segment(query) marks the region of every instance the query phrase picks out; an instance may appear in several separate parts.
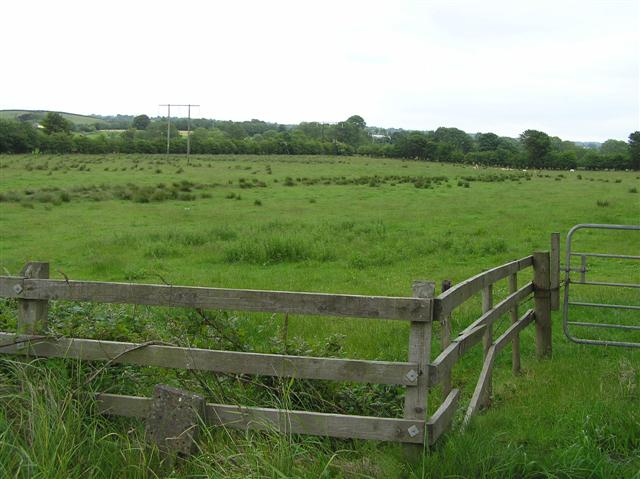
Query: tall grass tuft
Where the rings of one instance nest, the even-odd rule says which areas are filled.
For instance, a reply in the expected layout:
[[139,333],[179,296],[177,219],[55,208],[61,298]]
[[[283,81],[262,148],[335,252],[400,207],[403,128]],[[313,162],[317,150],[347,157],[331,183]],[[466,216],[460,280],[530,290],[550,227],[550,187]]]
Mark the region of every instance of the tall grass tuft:
[[224,257],[226,262],[231,263],[270,264],[279,263],[298,262],[312,259],[315,255],[314,249],[310,242],[299,238],[282,235],[273,235],[258,239],[254,241],[244,240],[231,246],[225,250]]

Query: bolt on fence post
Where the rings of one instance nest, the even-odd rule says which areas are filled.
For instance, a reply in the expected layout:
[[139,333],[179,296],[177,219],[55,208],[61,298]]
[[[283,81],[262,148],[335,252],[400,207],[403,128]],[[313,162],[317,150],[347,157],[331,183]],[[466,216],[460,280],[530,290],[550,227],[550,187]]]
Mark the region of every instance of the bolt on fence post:
[[534,292],[536,332],[536,353],[539,358],[550,357],[552,353],[552,346],[551,303],[550,298],[551,294],[550,287],[550,256],[549,252],[534,252],[533,256],[534,278]]
[[[413,460],[419,459],[428,441],[426,435],[426,419],[428,400],[429,377],[428,372],[428,366],[430,359],[431,348],[433,309],[428,321],[410,322],[410,329],[408,361],[412,363],[417,363],[419,368],[417,381],[415,386],[405,386],[405,397],[404,418],[425,421],[423,445],[405,445],[405,452]],[[429,281],[414,281],[413,286],[413,296],[418,298],[429,299],[433,298],[435,294],[435,282]]]
[[[18,299],[17,330],[18,334],[35,334],[43,332],[47,328],[48,300]],[[25,265],[20,274],[26,279],[49,279],[49,263],[43,262],[30,262]]]

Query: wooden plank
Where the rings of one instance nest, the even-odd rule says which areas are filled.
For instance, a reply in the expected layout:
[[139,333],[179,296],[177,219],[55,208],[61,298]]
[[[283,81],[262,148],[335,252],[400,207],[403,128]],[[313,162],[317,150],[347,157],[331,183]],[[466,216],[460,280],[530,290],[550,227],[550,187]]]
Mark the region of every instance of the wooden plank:
[[[431,299],[373,296],[231,289],[124,283],[52,280],[26,280],[16,277],[0,277],[0,297],[27,299],[85,301],[108,303],[138,304],[142,305],[210,309],[269,312],[309,315],[336,316],[417,321],[431,321]],[[13,289],[16,284],[21,284],[24,290],[19,294]]]
[[[29,334],[34,334],[46,330],[47,326],[47,319],[49,306],[47,300],[18,299],[17,324],[17,329],[20,333]],[[13,286],[12,291],[17,294],[24,290],[24,279],[39,278],[49,278],[49,264],[45,262],[28,262],[21,272],[22,276],[20,283]]]
[[532,323],[535,317],[533,309],[530,309],[518,320],[514,323],[495,341],[494,345],[497,352],[499,352],[506,347],[510,340],[518,336],[520,332],[530,324]]
[[[289,434],[303,434],[343,438],[351,438],[421,444],[424,436],[425,421],[363,416],[355,416],[299,411],[288,411],[276,409],[213,404],[209,403],[206,407],[206,421],[210,425],[242,430],[264,430],[277,431]],[[125,396],[113,394],[97,394],[99,412],[103,414],[145,418],[149,414],[152,399],[144,397]]]
[[[441,318],[440,325],[441,323],[441,346],[443,352],[451,343],[451,336],[452,332],[451,323],[452,319],[451,315]],[[451,367],[448,370],[443,372],[442,385],[443,396],[448,396],[452,389]],[[452,287],[452,282],[449,280],[443,280],[441,291],[444,292],[448,290]]]
[[525,268],[533,265],[533,256],[526,257],[486,271],[464,281],[438,296],[434,302],[434,320],[438,321],[447,316],[453,310],[483,288]]
[[536,330],[536,352],[539,358],[547,357],[551,357],[552,351],[552,338],[550,290],[550,256],[549,252],[534,252],[534,295]]
[[470,420],[483,406],[483,398],[485,398],[487,394],[487,389],[491,382],[493,365],[495,360],[496,351],[495,346],[491,346],[485,358],[479,379],[473,394],[464,419],[465,426]]
[[455,413],[458,404],[460,393],[459,389],[454,389],[446,396],[445,400],[427,422],[426,426],[429,443],[430,446],[434,444],[443,433],[449,428]]
[[[418,364],[417,381],[413,386],[407,386],[405,394],[404,417],[409,420],[417,419],[424,420],[426,415],[427,408],[429,383],[428,366],[430,358],[432,326],[431,322],[412,322],[410,326],[410,334],[408,350],[408,358],[409,362]],[[435,282],[429,281],[416,281],[412,286],[414,297],[421,298],[432,298],[435,294]],[[422,451],[415,449],[408,454],[417,455]]]
[[515,306],[522,302],[530,295],[534,292],[534,287],[533,282],[529,282],[521,288],[507,297],[485,313],[479,318],[464,329],[461,333],[465,333],[482,325],[492,324],[502,316],[511,310]]
[[434,386],[443,380],[443,379],[460,357],[461,357],[472,347],[482,339],[486,325],[481,325],[472,330],[467,331],[457,337],[429,366],[429,385]]
[[152,344],[146,346],[134,343],[71,338],[49,339],[41,339],[36,336],[28,343],[22,342],[30,337],[7,333],[0,333],[0,353],[13,354],[28,354],[43,357],[58,357],[88,360],[110,361],[114,363],[162,367],[176,369],[198,370],[240,374],[252,374],[269,376],[361,382],[366,383],[409,385],[417,384],[417,379],[409,372],[418,370],[417,363],[407,363],[265,354],[178,347]]
[[488,393],[490,387],[494,363],[497,355],[508,343],[512,336],[519,334],[519,332],[532,322],[535,316],[533,310],[528,310],[517,322],[509,327],[488,350],[479,379],[473,394],[464,419],[465,426],[475,414],[484,406],[483,399]]
[[[520,352],[520,342],[519,335],[514,335],[512,342],[512,373],[515,375],[519,373],[521,369]],[[517,279],[517,273],[509,276],[509,290],[511,294],[517,292],[518,288],[517,289],[518,277]],[[511,319],[511,323],[514,324],[518,321],[518,304],[515,304],[510,311]]]
[[551,309],[555,311],[559,310],[560,304],[560,234],[556,232],[551,233],[550,264],[550,277],[551,299]]
[[[493,285],[490,284],[484,287],[482,291],[482,309],[484,315],[493,308]],[[489,349],[493,344],[493,322],[488,321],[483,335],[483,358],[486,359]],[[490,376],[488,379],[488,383],[484,389],[484,394],[481,400],[481,405],[487,408],[490,404],[490,399],[492,392],[492,380]]]
[[[490,311],[493,307],[493,289],[492,285],[488,285],[483,288],[482,293],[482,311],[484,315]],[[493,343],[493,322],[489,321],[485,323],[487,327],[485,329],[483,337],[483,347],[485,356],[489,348]]]

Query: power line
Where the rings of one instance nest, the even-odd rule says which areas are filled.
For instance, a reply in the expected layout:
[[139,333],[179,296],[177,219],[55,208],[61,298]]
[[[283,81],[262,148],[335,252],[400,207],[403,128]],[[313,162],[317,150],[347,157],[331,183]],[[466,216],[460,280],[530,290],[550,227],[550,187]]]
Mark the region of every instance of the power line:
[[187,135],[187,158],[190,154],[190,144],[191,118],[190,113],[191,107],[198,107],[201,105],[193,104],[161,104],[158,106],[165,106],[168,108],[167,121],[167,155],[171,154],[170,153],[170,128],[171,108],[172,106],[177,107],[188,107]]

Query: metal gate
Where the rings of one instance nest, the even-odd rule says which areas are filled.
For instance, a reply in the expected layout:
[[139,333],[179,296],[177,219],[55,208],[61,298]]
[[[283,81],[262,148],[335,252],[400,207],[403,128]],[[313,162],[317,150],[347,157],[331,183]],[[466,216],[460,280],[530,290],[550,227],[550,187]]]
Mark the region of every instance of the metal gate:
[[[625,230],[640,231],[640,226],[632,225],[586,224],[578,224],[569,231],[566,242],[564,293],[563,326],[564,332],[568,339],[577,343],[597,345],[632,347],[640,347],[640,342],[633,342],[598,339],[588,339],[579,337],[571,333],[571,326],[582,328],[609,328],[617,330],[623,330],[640,331],[640,294],[635,299],[638,304],[619,304],[595,303],[580,301],[571,301],[570,294],[572,285],[584,285],[615,288],[640,288],[640,284],[624,282],[587,281],[587,269],[588,258],[594,258],[615,259],[627,261],[640,261],[640,256],[606,253],[572,252],[572,239],[577,230],[586,229]],[[581,321],[579,314],[580,308],[600,308],[639,311],[636,319],[638,324],[621,324]],[[571,264],[572,257],[581,257],[580,268],[573,268]],[[579,280],[571,277],[571,273],[579,273]],[[577,320],[570,320],[570,315],[577,316]],[[637,244],[640,250],[640,237]]]

